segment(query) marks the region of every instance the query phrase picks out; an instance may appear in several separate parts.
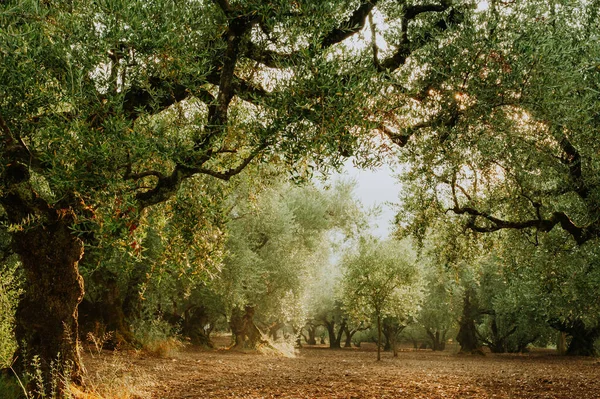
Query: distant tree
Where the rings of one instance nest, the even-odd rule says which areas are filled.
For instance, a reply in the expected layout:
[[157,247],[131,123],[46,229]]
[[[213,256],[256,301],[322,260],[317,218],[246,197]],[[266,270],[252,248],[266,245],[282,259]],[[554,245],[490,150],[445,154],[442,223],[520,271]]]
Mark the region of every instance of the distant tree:
[[[396,316],[401,311],[406,314],[411,310],[410,297],[405,291],[414,279],[416,272],[414,261],[414,255],[406,242],[391,241],[380,241],[371,237],[364,237],[359,240],[358,247],[355,252],[347,254],[342,260],[344,271],[342,292],[344,304],[350,313],[368,315],[376,322],[378,334],[378,343],[381,344],[382,338],[383,319],[387,316]],[[380,349],[378,344],[377,360],[381,360]]]
[[[228,225],[229,234],[226,244],[227,253],[219,281],[225,302],[232,313],[231,324],[237,346],[254,347],[259,343],[260,335],[255,329],[254,319],[255,315],[271,328],[291,322],[298,329],[306,319],[305,290],[320,268],[329,262],[329,235],[333,229],[350,229],[360,223],[360,212],[351,195],[351,186],[341,183],[329,189],[318,189],[312,185],[296,186],[280,181],[268,187],[256,197],[255,202],[237,203],[231,211],[231,221]],[[248,335],[248,329],[254,330],[253,334]]]
[[443,351],[450,332],[454,330],[456,326],[461,306],[459,299],[461,295],[460,285],[452,275],[452,269],[446,270],[446,268],[426,259],[422,262],[425,263],[424,272],[423,300],[416,316],[417,323],[422,326],[430,341],[431,348],[435,351]]
[[550,329],[543,313],[538,308],[540,298],[534,295],[536,289],[532,287],[532,281],[515,273],[514,263],[502,259],[491,253],[480,261],[481,265],[478,291],[477,295],[482,315],[478,330],[479,339],[494,353],[513,352],[525,352],[530,344],[538,343],[547,343],[550,335]]
[[[599,306],[596,295],[600,287],[600,254],[596,245],[592,242],[581,245],[577,245],[571,241],[565,233],[559,230],[540,237],[538,246],[533,248],[527,241],[513,239],[510,247],[503,248],[501,259],[507,267],[506,273],[516,281],[507,293],[507,301],[518,304],[519,317],[531,317],[567,335],[567,354],[588,356],[597,354],[595,343],[600,337],[600,327]],[[504,307],[506,302],[498,302]]]

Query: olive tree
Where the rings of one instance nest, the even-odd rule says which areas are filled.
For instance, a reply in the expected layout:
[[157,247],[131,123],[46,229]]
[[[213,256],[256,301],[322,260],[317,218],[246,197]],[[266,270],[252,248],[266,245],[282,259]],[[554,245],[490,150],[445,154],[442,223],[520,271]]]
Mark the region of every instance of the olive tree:
[[313,185],[295,186],[283,181],[270,183],[253,201],[237,202],[231,210],[231,220],[228,224],[228,236],[225,248],[227,252],[219,281],[231,316],[230,323],[234,336],[236,346],[253,348],[261,341],[262,335],[254,323],[255,315],[272,329],[272,336],[276,332],[275,328],[291,322],[297,330],[306,318],[305,293],[320,269],[326,266],[329,261],[332,229],[352,231],[362,220],[360,209],[352,197],[351,185],[340,183],[329,189],[319,189]]
[[378,334],[378,345],[377,360],[381,360],[380,349],[382,338],[382,321],[387,315],[392,317],[411,312],[414,305],[419,300],[413,295],[407,294],[406,290],[415,276],[416,270],[414,263],[414,255],[406,242],[391,241],[381,241],[372,237],[364,237],[359,240],[357,248],[342,259],[342,265],[344,269],[343,282],[343,298],[345,305],[351,312],[367,315],[376,322]]
[[[69,366],[74,382],[81,379],[78,345],[77,306],[84,294],[83,281],[77,268],[86,244],[105,228],[118,222],[133,228],[149,209],[172,198],[186,181],[201,175],[228,180],[253,162],[269,162],[277,157],[298,171],[325,165],[339,165],[343,157],[358,154],[363,164],[376,162],[382,141],[372,139],[371,131],[381,129],[381,114],[369,95],[382,92],[375,85],[378,76],[385,77],[405,64],[413,52],[460,21],[460,3],[445,0],[422,3],[388,1],[241,1],[213,0],[43,1],[9,0],[0,4],[0,93],[1,173],[0,202],[4,220],[10,227],[13,251],[19,256],[28,287],[16,312],[16,337],[21,346],[17,357],[26,364],[39,355],[45,380],[49,380],[50,364],[59,355]],[[379,51],[375,46],[352,52],[341,42],[360,35],[375,7],[395,24],[388,33],[389,51]]]

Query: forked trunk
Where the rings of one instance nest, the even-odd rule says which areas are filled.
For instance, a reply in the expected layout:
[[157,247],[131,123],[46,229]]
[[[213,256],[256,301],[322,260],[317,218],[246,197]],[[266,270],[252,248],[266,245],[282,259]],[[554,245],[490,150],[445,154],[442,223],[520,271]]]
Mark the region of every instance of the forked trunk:
[[317,344],[316,337],[316,326],[312,324],[307,324],[305,327],[307,331],[308,335],[309,336],[304,336],[305,340],[305,342],[309,345],[315,345]]
[[327,330],[329,338],[329,349],[341,349],[341,340],[344,329],[347,323],[345,319],[342,320],[338,330],[337,335],[335,329],[335,318],[330,321],[325,319],[323,322]]
[[441,332],[441,334],[439,330],[432,330],[428,328],[427,327],[426,332],[431,342],[431,346],[433,351],[443,351],[445,348],[445,341],[446,331]]
[[243,312],[237,307],[233,309],[230,321],[230,328],[231,328],[234,340],[233,348],[240,349],[256,349],[259,344],[267,342],[262,338],[262,334],[254,322],[254,317],[255,309],[251,306],[246,306]]
[[13,235],[13,249],[20,256],[26,279],[26,290],[17,307],[15,334],[19,347],[15,357],[19,370],[34,375],[38,372],[43,381],[31,381],[32,386],[41,384],[46,388],[46,393],[38,392],[34,395],[40,396],[48,395],[54,380],[59,391],[63,391],[65,378],[76,383],[81,383],[81,370],[78,337],[77,307],[84,295],[83,280],[78,270],[78,263],[83,254],[83,243],[71,233],[71,215],[57,213],[56,218],[25,229]]

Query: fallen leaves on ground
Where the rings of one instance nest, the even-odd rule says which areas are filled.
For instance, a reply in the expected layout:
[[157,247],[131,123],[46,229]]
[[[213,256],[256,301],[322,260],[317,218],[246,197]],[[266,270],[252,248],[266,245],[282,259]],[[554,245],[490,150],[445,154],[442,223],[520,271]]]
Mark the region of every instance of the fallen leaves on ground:
[[377,363],[373,346],[367,345],[362,348],[334,350],[318,347],[300,349],[295,357],[269,356],[254,353],[190,348],[169,359],[145,357],[131,360],[131,369],[144,370],[145,376],[153,381],[151,397],[155,399],[246,398],[376,399],[393,398],[438,399],[459,398],[600,399],[600,365],[596,359],[561,357],[546,351],[523,355],[495,355],[479,356],[457,355],[450,351],[440,352],[404,350],[395,358],[386,352],[381,361]]

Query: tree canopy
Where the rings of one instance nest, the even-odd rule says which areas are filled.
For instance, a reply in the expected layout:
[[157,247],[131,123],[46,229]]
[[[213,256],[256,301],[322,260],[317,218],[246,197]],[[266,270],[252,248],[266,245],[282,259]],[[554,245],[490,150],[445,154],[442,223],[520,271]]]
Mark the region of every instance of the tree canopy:
[[[26,279],[26,288],[16,313],[16,335],[23,367],[38,355],[45,375],[58,354],[74,366],[69,369],[75,381],[81,380],[77,345],[78,307],[85,293],[79,263],[87,280],[96,272],[118,274],[124,248],[166,273],[222,270],[231,287],[229,306],[259,304],[272,283],[280,295],[300,296],[293,288],[310,258],[303,249],[319,250],[319,237],[349,208],[346,196],[323,198],[317,189],[281,189],[284,200],[258,195],[261,211],[253,214],[252,202],[236,203],[234,189],[210,180],[229,181],[249,168],[268,165],[295,178],[308,178],[314,170],[329,171],[351,156],[359,166],[377,166],[385,153],[396,153],[407,167],[402,179],[406,189],[398,218],[400,235],[410,231],[423,241],[436,225],[449,228],[439,236],[441,266],[473,263],[488,271],[486,282],[506,293],[487,302],[499,308],[514,301],[513,286],[500,280],[525,267],[529,276],[548,278],[548,291],[540,294],[554,305],[545,307],[546,318],[586,347],[599,332],[597,319],[577,296],[596,287],[596,249],[600,226],[598,122],[600,113],[599,2],[595,0],[567,1],[383,0],[262,1],[248,0],[58,0],[46,1],[12,0],[0,4],[0,217],[7,239],[6,258],[15,254]],[[379,265],[372,276],[400,276],[384,253],[397,254],[392,247],[379,248],[382,255],[371,259],[365,243],[355,260],[347,259],[352,280],[366,282],[354,264]],[[395,278],[382,278],[377,289],[361,293],[363,297],[382,299],[370,304],[380,317],[393,290],[381,291]],[[562,291],[553,288],[567,275],[546,273],[557,266],[583,277]],[[181,291],[213,295],[215,288],[194,280]],[[517,265],[512,270],[495,270],[499,261]],[[497,257],[482,260],[481,249],[493,250]],[[488,242],[471,233],[494,233]],[[568,315],[565,303],[578,309]],[[264,312],[282,315],[283,308]],[[544,250],[558,254],[549,260]],[[518,251],[507,253],[513,242]]]

